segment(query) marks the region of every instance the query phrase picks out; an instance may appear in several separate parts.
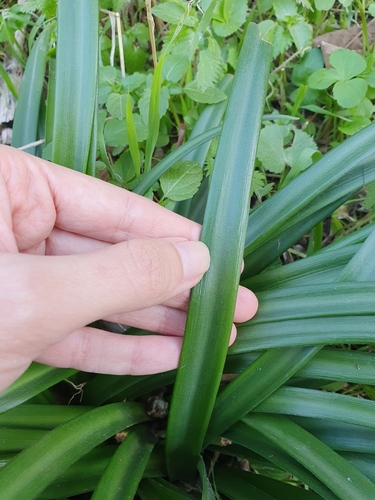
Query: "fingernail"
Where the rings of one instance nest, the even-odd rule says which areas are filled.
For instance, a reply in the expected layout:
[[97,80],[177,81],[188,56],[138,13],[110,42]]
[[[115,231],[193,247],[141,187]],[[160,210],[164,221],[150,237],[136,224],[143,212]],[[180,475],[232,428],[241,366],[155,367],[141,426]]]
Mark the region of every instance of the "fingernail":
[[180,242],[175,244],[175,246],[180,255],[183,264],[184,274],[184,280],[187,281],[193,280],[205,273],[208,269],[210,264],[210,257],[208,248],[204,243],[197,241],[189,241],[187,242]]

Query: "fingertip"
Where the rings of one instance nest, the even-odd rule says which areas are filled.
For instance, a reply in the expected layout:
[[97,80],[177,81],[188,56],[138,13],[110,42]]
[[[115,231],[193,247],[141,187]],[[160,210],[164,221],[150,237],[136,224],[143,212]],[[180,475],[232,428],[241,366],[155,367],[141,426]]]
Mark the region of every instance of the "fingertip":
[[256,313],[258,308],[258,300],[255,294],[250,290],[242,286],[240,286],[238,290],[237,300],[236,305],[234,319],[235,322],[240,323],[250,320]]
[[233,323],[232,328],[229,342],[229,346],[230,346],[235,342],[237,335],[237,330],[235,325]]
[[210,255],[208,247],[203,242],[197,241],[185,241],[174,244],[180,256],[183,265],[184,281],[194,281],[198,278],[200,279],[208,269],[210,264]]

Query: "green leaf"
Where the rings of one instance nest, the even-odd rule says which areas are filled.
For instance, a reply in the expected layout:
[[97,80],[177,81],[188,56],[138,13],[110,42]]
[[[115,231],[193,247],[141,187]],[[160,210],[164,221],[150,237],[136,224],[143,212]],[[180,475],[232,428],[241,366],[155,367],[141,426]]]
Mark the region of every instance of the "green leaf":
[[162,87],[162,79],[163,67],[167,52],[167,49],[160,58],[155,69],[151,86],[147,119],[146,124],[147,122],[148,131],[145,152],[144,172],[147,174],[151,169],[152,156],[158,139],[160,126],[160,119],[163,115],[160,106],[162,101],[161,98],[163,88]]
[[125,119],[126,109],[126,95],[115,93],[109,95],[106,105],[108,113],[119,120]]
[[142,407],[134,403],[119,403],[98,408],[71,420],[49,432],[32,446],[16,457],[0,471],[0,490],[4,498],[8,500],[31,500],[35,498],[64,471],[90,450],[110,437],[117,432],[147,419]]
[[[12,138],[12,147],[21,147],[36,141],[38,125],[40,103],[42,95],[44,83],[48,48],[50,44],[51,27],[47,27],[38,38],[32,49],[26,65],[24,75],[21,83],[17,105],[14,120]],[[36,149],[33,147],[27,150],[28,153],[35,154]]]
[[203,144],[208,142],[219,135],[222,127],[218,126],[210,130],[201,133],[196,137],[189,139],[188,141],[168,155],[162,160],[146,175],[142,179],[138,185],[134,188],[133,192],[144,195],[152,187],[155,182],[157,182],[161,175],[174,165],[178,161],[190,153]]
[[209,104],[213,104],[218,103],[227,99],[226,94],[218,88],[214,87],[209,87],[202,91],[197,84],[195,80],[184,87],[184,91],[188,97],[189,97],[194,101],[200,103]]
[[371,16],[374,17],[375,17],[375,3],[371,3],[368,7],[368,11]]
[[216,34],[221,37],[228,37],[240,28],[245,23],[248,5],[246,0],[219,0],[213,14],[213,20],[212,25]]
[[254,414],[244,418],[243,421],[248,425],[255,428],[283,450],[289,454],[309,470],[338,496],[342,500],[352,500],[357,497],[363,500],[372,500],[375,495],[375,485],[356,469],[316,438],[296,424],[285,418]]
[[183,76],[187,71],[190,65],[189,57],[183,54],[177,53],[172,53],[167,55],[164,65],[163,70],[163,78],[166,80],[171,81],[175,83],[179,82]]
[[326,89],[334,83],[338,81],[339,77],[338,72],[334,69],[328,69],[322,68],[312,73],[308,80],[308,84],[310,88],[317,89]]
[[[151,95],[151,88],[146,88],[138,102],[139,111],[145,125],[148,125],[150,105]],[[159,102],[159,119],[165,115],[168,109],[169,101],[169,92],[167,87],[162,87],[160,91]]]
[[189,499],[192,500],[192,497],[183,491],[167,481],[163,479],[144,479],[140,484],[139,489],[137,493],[142,500],[185,500]]
[[293,387],[282,387],[272,394],[255,409],[255,412],[291,415],[332,420],[337,420],[344,423],[355,424],[371,429],[375,429],[375,424],[373,420],[373,416],[375,408],[375,402],[345,395],[309,389]]
[[261,130],[260,134],[257,152],[257,157],[262,163],[265,169],[273,173],[280,173],[284,171],[286,164],[284,152],[284,138],[288,135],[290,128],[284,125],[271,124],[266,126]]
[[340,81],[336,82],[333,88],[333,97],[337,100],[338,104],[344,108],[351,108],[357,106],[362,100],[365,96],[367,91],[367,84],[365,80],[361,78],[354,78],[348,81]]
[[305,132],[293,126],[292,125],[291,129],[294,133],[294,137],[292,145],[285,150],[285,154],[286,162],[291,167],[300,159],[301,155],[304,151],[308,150],[309,156],[311,159],[311,156],[318,148],[312,137]]
[[312,40],[312,32],[313,34],[312,26],[307,23],[303,18],[298,16],[292,24],[288,24],[289,31],[298,50],[311,46]]
[[91,497],[91,500],[101,500],[105,498],[113,500],[132,500],[137,492],[138,486],[143,476],[148,461],[153,448],[157,440],[151,433],[149,428],[143,425],[134,428],[124,439],[111,459]]
[[216,500],[216,496],[209,479],[206,470],[205,464],[202,457],[201,457],[198,463],[198,471],[201,479],[202,487],[202,500]]
[[337,71],[339,76],[339,80],[345,81],[350,79],[358,75],[363,72],[366,68],[366,63],[365,59],[353,50],[345,49],[339,49],[331,53],[330,58],[330,63]]
[[[126,122],[126,120],[121,120],[114,119],[106,121],[104,128],[104,133],[105,143],[109,146],[117,147],[122,146],[126,146],[129,140]],[[133,115],[135,129],[137,133],[137,138],[139,142],[144,141],[147,137],[147,128],[139,114],[135,113]]]
[[5,69],[3,63],[0,62],[0,75],[2,78],[8,89],[12,94],[15,99],[18,100],[18,91],[8,73]]
[[[264,476],[258,473],[246,472],[234,467],[224,467],[219,465],[215,467],[215,481],[219,489],[223,491],[226,495],[234,494],[237,489],[241,487],[243,497],[232,497],[238,500],[241,498],[248,500],[249,496],[244,496],[246,493],[251,491],[252,496],[251,498],[255,500],[263,498],[272,498],[272,500],[318,500],[322,498],[310,490],[305,490],[296,486]],[[257,496],[262,492],[267,493],[267,497]],[[255,487],[254,491],[251,486]]]
[[140,179],[140,169],[141,171],[140,162],[140,156],[138,144],[138,138],[133,114],[130,93],[127,97],[126,108],[126,122],[128,137],[129,144],[129,148],[137,178]]
[[300,62],[293,68],[291,76],[291,80],[294,85],[299,86],[303,85],[307,85],[308,79],[312,73],[322,68],[324,64],[324,62],[321,50],[317,48],[313,48],[305,54]]
[[[164,3],[160,3],[152,8],[152,14],[164,21],[173,25],[178,25],[184,17],[186,9],[179,3],[175,1],[171,0]],[[195,17],[191,16],[186,16],[183,24],[191,27],[195,26],[196,22]]]
[[296,2],[292,0],[274,0],[273,2],[273,6],[275,13],[277,19],[281,21],[288,21],[289,19],[297,14],[297,9]]
[[[299,479],[326,500],[342,500],[333,493],[312,473],[308,469],[303,466],[287,452],[284,451],[255,429],[248,426],[244,422],[240,421],[233,426],[225,433],[225,437],[236,443],[238,443],[247,448],[254,451],[259,455],[265,458],[268,462],[276,465]],[[235,453],[246,458],[246,449],[241,454]]]
[[286,31],[281,25],[277,25],[275,29],[273,38],[272,42],[274,46],[273,54],[273,58],[277,57],[278,55],[282,54],[287,51],[293,42],[292,38],[288,31]]
[[31,446],[41,438],[46,435],[47,431],[38,429],[18,429],[0,428],[0,451],[1,455],[8,454],[13,454],[18,453]]
[[316,354],[318,349],[314,347],[309,348],[303,347],[294,349],[274,350],[270,349],[264,353],[233,381],[223,389],[217,398],[206,437],[206,442],[210,442],[216,435],[220,435],[232,425],[255,407],[262,401],[267,400],[273,392],[285,382]]
[[18,406],[5,412],[0,415],[0,425],[9,428],[18,428],[41,429],[50,430],[66,422],[71,419],[76,417],[93,409],[92,407],[86,406],[72,406],[52,405],[30,404],[19,404]]
[[260,490],[253,485],[246,481],[248,473],[243,477],[239,477],[232,468],[216,467],[215,470],[215,482],[219,490],[232,500],[247,500],[250,498],[253,500],[275,500],[275,497],[271,496]]
[[52,162],[86,173],[91,165],[90,149],[92,136],[96,126],[96,119],[95,115],[97,98],[98,72],[98,42],[99,10],[98,1],[84,0],[77,2],[73,0],[67,0],[58,3],[57,25],[58,37],[56,57],[56,86],[55,109],[52,149]]
[[310,168],[301,173],[298,177],[250,213],[248,224],[247,243],[245,250],[245,255],[251,254],[251,270],[247,271],[244,276],[258,273],[263,269],[318,222],[326,217],[365,184],[374,180],[375,172],[374,165],[372,161],[374,146],[375,126],[372,124],[325,155]]
[[261,21],[258,25],[260,29],[262,38],[267,41],[271,42],[272,44],[273,40],[274,31],[276,27],[276,23],[270,19],[266,19],[268,20]]
[[368,118],[364,116],[354,116],[351,118],[351,122],[347,122],[342,125],[338,126],[338,130],[348,135],[353,135],[355,134],[364,128],[371,124],[371,120]]
[[363,203],[364,208],[369,209],[371,209],[375,204],[375,182],[373,182],[367,185],[367,192],[366,197]]
[[164,198],[174,201],[181,201],[192,197],[197,191],[202,179],[202,169],[198,162],[183,160],[181,160],[160,177],[160,183],[164,194]]
[[315,7],[318,11],[329,10],[332,8],[335,2],[335,0],[315,0]]
[[210,37],[209,40],[207,49],[200,51],[196,82],[198,88],[204,92],[207,88],[212,87],[217,83],[222,76],[224,66],[219,45],[214,38]]
[[140,87],[146,82],[147,76],[145,73],[140,73],[136,72],[134,73],[126,76],[120,80],[122,87],[126,93],[130,93],[136,90]]
[[211,259],[210,269],[192,292],[180,362],[172,399],[167,431],[166,447],[168,468],[172,477],[191,477],[194,473],[222,374],[232,325],[242,259],[244,235],[242,231],[247,218],[251,183],[268,79],[269,64],[272,56],[272,46],[261,39],[256,25],[249,24],[242,47],[223,125],[223,131],[220,139],[206,207],[201,238],[210,249]]
[[32,363],[26,372],[17,379],[13,384],[0,394],[0,414],[27,401],[52,386],[73,375],[78,371],[71,369],[61,369],[47,366],[36,363]]

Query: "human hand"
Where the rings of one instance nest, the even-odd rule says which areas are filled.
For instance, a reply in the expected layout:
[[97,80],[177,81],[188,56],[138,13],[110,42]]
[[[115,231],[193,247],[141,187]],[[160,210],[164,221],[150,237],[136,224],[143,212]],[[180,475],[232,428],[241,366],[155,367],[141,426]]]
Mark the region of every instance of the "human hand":
[[[167,210],[147,199],[104,182],[36,158],[6,146],[0,147],[0,392],[24,372],[33,360],[57,367],[70,367],[85,371],[112,374],[150,374],[177,368],[185,324],[190,290],[201,278],[210,265],[207,246],[198,242],[201,226]],[[98,319],[103,319],[153,331],[162,335],[138,336],[120,335],[84,326]],[[257,301],[253,293],[240,286],[234,320],[240,322],[250,319],[256,313]],[[233,325],[231,341],[236,337]]]

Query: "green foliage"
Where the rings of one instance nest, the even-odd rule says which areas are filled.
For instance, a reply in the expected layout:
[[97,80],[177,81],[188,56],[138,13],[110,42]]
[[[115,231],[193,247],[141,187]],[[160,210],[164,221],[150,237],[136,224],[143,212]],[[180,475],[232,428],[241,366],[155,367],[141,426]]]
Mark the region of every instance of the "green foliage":
[[198,162],[180,160],[164,174],[160,178],[160,182],[163,193],[163,197],[173,201],[180,201],[191,198],[197,192],[202,179],[202,169]]
[[[55,32],[56,1],[29,0],[22,6],[12,2],[0,2],[1,68],[7,86],[19,100],[14,127],[14,140],[33,109],[32,125],[23,128],[33,135],[31,140],[46,138],[47,146],[33,153],[70,165],[72,151],[84,156],[87,172],[152,199],[171,210],[203,223],[203,239],[210,244],[212,267],[205,280],[192,293],[181,368],[177,371],[140,377],[97,375],[35,364],[0,396],[0,492],[8,498],[137,498],[148,500],[195,498],[299,500],[373,499],[375,479],[374,415],[375,382],[373,343],[375,266],[373,257],[375,204],[374,129],[375,72],[372,45],[364,43],[363,55],[344,47],[332,53],[326,68],[320,48],[311,48],[313,37],[363,22],[367,14],[374,15],[374,3],[348,0],[258,0],[254,5],[242,0],[159,0],[153,8],[158,66],[154,69],[144,2],[100,0],[100,8],[120,13],[126,76],[120,72],[119,34],[112,33],[110,16],[87,0],[58,2],[68,19]],[[242,285],[255,291],[261,306],[254,320],[237,326],[238,340],[227,350],[227,341],[239,279]],[[266,57],[255,58],[257,44],[269,47],[257,38],[249,50],[245,35],[255,28],[250,22],[255,20],[264,39],[274,44],[271,75],[263,71]],[[165,406],[172,402],[170,414],[160,420],[149,415],[149,405],[155,398]],[[8,67],[9,56],[26,69],[21,90]],[[240,170],[246,162],[255,167],[251,175]],[[22,30],[26,40],[19,45],[17,30]],[[249,53],[247,64],[240,55],[241,48]],[[36,86],[41,98],[41,108],[33,93]],[[233,69],[238,82],[231,93]],[[150,334],[130,328],[129,334]],[[251,471],[238,469],[247,461]],[[246,267],[239,278],[242,258]]]
[[366,61],[359,54],[347,49],[341,49],[333,52],[330,57],[330,62],[332,69],[324,69],[319,70],[310,76],[308,84],[311,88],[320,89],[325,89],[334,84],[333,89],[333,97],[337,100],[338,104],[344,108],[352,108],[358,106],[366,94],[368,86],[366,81],[357,75],[362,74],[366,69]]

